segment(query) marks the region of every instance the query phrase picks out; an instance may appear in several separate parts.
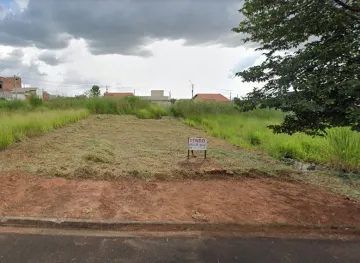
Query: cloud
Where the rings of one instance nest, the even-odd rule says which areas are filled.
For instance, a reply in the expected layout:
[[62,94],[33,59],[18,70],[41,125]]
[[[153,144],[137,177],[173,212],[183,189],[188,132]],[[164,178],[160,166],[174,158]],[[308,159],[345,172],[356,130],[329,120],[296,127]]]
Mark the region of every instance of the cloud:
[[[32,59],[24,63],[24,54],[23,50],[19,49],[13,49],[9,52],[0,54],[0,69],[1,75],[7,76],[16,75],[24,75],[37,78],[41,78],[46,75],[40,71],[39,66],[36,60]],[[5,48],[3,47],[0,46],[1,48]]]
[[29,0],[15,0],[15,1],[20,8],[22,9],[26,8],[29,2]]
[[24,52],[20,49],[14,49],[9,55],[9,57],[13,58],[20,59],[24,57]]
[[57,56],[57,54],[53,52],[47,51],[43,51],[43,52],[39,54],[38,58],[41,62],[42,61],[48,65],[52,66],[56,66],[60,64],[65,62],[65,59],[61,57]]
[[231,47],[241,45],[241,36],[231,31],[233,27],[237,26],[241,19],[241,15],[237,11],[241,5],[242,0],[114,0],[106,0],[102,1],[90,0],[61,0],[30,0],[23,12],[7,15],[0,22],[0,43],[15,46],[26,46],[33,45],[42,49],[61,49],[67,47],[71,39],[85,39],[92,54],[117,54],[143,56],[148,56],[152,54],[143,47],[155,40],[167,39],[171,40],[184,39],[187,45],[196,45],[219,44]]
[[259,64],[257,62],[262,58],[262,54],[261,52],[257,52],[253,50],[248,50],[247,54],[241,57],[241,60],[230,70],[229,74],[229,78],[234,78],[236,73],[240,72],[247,69],[248,68],[257,64]]

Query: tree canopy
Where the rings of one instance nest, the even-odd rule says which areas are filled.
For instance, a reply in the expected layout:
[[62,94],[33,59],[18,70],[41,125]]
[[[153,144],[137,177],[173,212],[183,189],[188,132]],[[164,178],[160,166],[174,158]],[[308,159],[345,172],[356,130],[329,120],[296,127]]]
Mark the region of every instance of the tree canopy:
[[92,97],[96,97],[100,96],[100,87],[96,85],[93,85],[90,91],[90,96]]
[[236,102],[245,110],[250,110],[258,106],[276,108],[288,113],[282,124],[270,126],[275,132],[292,134],[296,132],[303,132],[313,135],[325,135],[325,129],[336,126],[349,126],[354,130],[360,131],[360,0],[245,0],[240,11],[245,18],[234,31],[245,35],[244,42],[253,42],[258,44],[266,59],[262,64],[250,68],[236,74],[246,82],[261,83],[242,100]]

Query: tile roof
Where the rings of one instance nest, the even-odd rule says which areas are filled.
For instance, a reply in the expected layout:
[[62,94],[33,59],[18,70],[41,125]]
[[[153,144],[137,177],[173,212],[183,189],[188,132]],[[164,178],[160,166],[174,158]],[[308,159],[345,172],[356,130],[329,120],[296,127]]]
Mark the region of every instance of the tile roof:
[[209,100],[221,102],[230,102],[230,100],[221,94],[196,94],[194,98],[195,100],[195,98],[199,98],[201,100],[205,100],[205,101]]

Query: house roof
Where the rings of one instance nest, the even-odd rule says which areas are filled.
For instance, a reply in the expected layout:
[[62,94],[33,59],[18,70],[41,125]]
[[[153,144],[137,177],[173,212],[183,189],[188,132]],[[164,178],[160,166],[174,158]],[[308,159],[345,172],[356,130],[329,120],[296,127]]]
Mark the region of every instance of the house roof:
[[221,94],[197,94],[194,96],[194,100],[196,98],[207,101],[208,100],[220,102],[230,102],[230,100]]
[[129,96],[134,96],[134,94],[132,93],[121,92],[119,93],[113,93],[105,92],[104,95],[106,97],[117,97],[121,98]]
[[16,88],[11,91],[14,93],[24,93],[34,91],[35,91],[39,88],[34,87],[30,87],[28,88]]

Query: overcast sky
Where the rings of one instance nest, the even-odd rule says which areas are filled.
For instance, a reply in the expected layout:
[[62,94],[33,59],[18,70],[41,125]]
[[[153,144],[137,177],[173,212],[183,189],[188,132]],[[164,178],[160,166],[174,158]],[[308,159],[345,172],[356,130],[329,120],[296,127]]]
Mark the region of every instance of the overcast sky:
[[255,52],[253,46],[242,44],[241,35],[232,32],[231,28],[236,27],[242,19],[241,14],[237,11],[241,6],[241,0],[23,0],[0,0],[0,75],[10,76],[18,73],[25,84],[39,87],[54,94],[80,95],[94,84],[99,84],[104,92],[107,85],[110,91],[136,91],[136,95],[148,95],[151,89],[163,89],[167,93],[171,91],[172,97],[179,98],[191,97],[190,79],[195,85],[195,93],[219,92],[229,97],[230,90],[235,95],[243,96],[252,89],[253,85],[248,83],[242,83],[240,78],[234,78],[234,73],[261,62],[261,54]]

